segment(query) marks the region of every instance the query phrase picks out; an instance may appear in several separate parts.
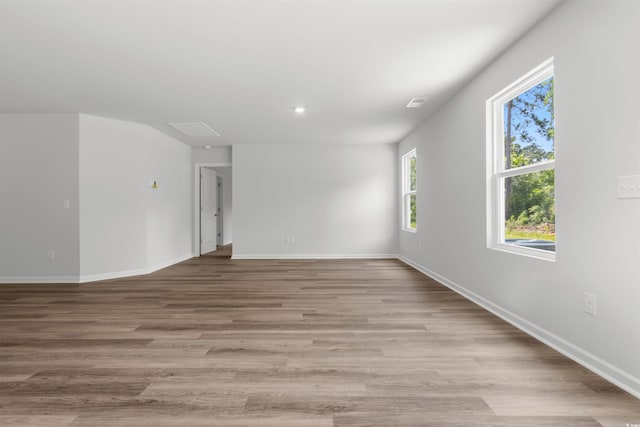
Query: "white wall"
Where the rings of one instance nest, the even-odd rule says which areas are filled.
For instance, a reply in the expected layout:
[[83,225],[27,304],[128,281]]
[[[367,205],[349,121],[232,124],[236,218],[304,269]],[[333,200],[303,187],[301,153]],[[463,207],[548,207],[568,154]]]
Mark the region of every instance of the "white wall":
[[[0,263],[0,282],[75,282],[149,272],[192,256],[192,212],[191,149],[147,126],[86,115],[68,114],[13,114],[0,116]],[[151,180],[158,180],[159,189],[151,189]]]
[[[147,208],[147,269],[156,270],[183,260],[192,257],[192,185],[191,174],[192,168],[190,159],[191,155],[191,148],[151,128],[146,128],[154,133],[148,135],[147,144],[148,152],[144,158],[147,162],[147,174],[158,181],[158,189],[146,192],[150,198]],[[149,181],[147,181],[147,191],[149,188]]]
[[[0,116],[0,282],[73,281],[79,273],[78,216],[78,116],[71,114],[11,114]],[[49,259],[49,250],[54,250],[54,260]],[[69,201],[68,208],[63,207],[65,199]]]
[[[564,4],[490,66],[400,144],[399,155],[416,146],[419,158],[418,181],[418,234],[400,232],[400,252],[408,261],[587,365],[640,397],[640,201],[616,199],[616,176],[640,173],[640,1],[579,1],[573,0]],[[554,263],[486,249],[485,146],[485,100],[551,56],[555,56],[556,126],[557,259]],[[584,291],[597,295],[598,317],[593,317],[582,312]]]
[[192,148],[192,161],[195,163],[224,164],[232,164],[232,150],[230,146],[221,146],[219,147],[213,147],[209,149],[199,148]]
[[[234,257],[330,257],[383,256],[397,253],[397,168],[396,159],[397,149],[395,145],[337,145],[319,146],[315,145],[293,146],[270,145],[266,146],[240,145],[233,148]],[[295,243],[284,243],[287,236],[295,238]]]
[[[189,258],[192,253],[191,229],[192,225],[191,152],[190,148],[147,126],[133,123],[81,114],[80,119],[80,248],[81,252],[80,265],[81,280],[86,280],[144,273]],[[152,180],[157,180],[158,189],[151,189]]]

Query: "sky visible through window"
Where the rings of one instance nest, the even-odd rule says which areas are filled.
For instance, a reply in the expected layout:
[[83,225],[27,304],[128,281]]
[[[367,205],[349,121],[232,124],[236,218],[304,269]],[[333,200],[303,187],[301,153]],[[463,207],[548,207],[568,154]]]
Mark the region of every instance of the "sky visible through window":
[[553,107],[554,89],[553,77],[540,83],[504,104],[504,134],[506,138],[510,138],[512,151],[520,149],[527,153],[527,164],[553,159],[554,148],[554,138],[555,120]]

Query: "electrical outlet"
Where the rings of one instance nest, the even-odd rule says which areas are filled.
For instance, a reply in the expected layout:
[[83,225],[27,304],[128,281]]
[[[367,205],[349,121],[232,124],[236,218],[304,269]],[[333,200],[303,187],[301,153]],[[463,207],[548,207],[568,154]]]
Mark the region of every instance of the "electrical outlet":
[[585,292],[584,295],[584,312],[591,315],[595,317],[597,312],[596,309],[597,302],[597,298],[595,295]]
[[52,261],[55,260],[55,251],[50,249],[49,251],[48,249],[48,259]]
[[636,198],[640,198],[640,175],[632,175],[628,176],[621,176],[617,177],[617,197],[620,199]]

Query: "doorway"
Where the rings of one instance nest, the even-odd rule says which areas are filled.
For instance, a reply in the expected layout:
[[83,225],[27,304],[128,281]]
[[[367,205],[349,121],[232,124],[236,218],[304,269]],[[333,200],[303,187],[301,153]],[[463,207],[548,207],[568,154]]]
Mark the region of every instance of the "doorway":
[[223,184],[224,178],[218,174],[216,177],[216,192],[217,202],[216,207],[217,207],[216,236],[216,243],[218,247],[224,246],[223,231],[224,211],[222,208],[224,199],[223,195],[223,191],[224,187]]
[[194,256],[199,256],[206,253],[214,253],[222,247],[230,251],[232,239],[232,202],[231,197],[232,169],[230,164],[195,164],[194,173],[194,215]]
[[215,251],[217,248],[218,216],[219,218],[217,176],[214,170],[207,168],[201,168],[200,191],[200,254],[206,254]]

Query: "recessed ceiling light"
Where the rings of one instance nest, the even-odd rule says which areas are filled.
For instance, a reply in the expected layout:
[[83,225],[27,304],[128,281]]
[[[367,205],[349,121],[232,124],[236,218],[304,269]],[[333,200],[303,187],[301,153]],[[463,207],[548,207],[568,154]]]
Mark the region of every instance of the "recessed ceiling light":
[[420,107],[424,104],[425,100],[425,98],[412,98],[406,106],[408,108],[416,108]]
[[211,149],[211,145],[205,145],[204,148],[208,150],[209,149]]
[[298,107],[294,107],[294,112],[298,114],[301,114],[305,112],[306,110],[306,108],[301,106],[296,106]]
[[175,122],[173,123],[168,123],[168,125],[174,128],[182,133],[187,136],[199,137],[216,136],[220,136],[220,134],[211,128],[206,124],[202,122]]

